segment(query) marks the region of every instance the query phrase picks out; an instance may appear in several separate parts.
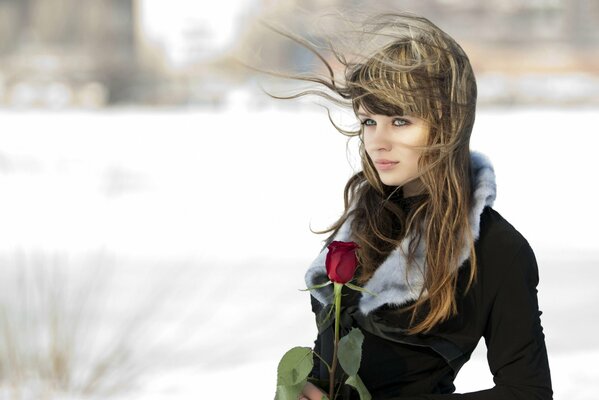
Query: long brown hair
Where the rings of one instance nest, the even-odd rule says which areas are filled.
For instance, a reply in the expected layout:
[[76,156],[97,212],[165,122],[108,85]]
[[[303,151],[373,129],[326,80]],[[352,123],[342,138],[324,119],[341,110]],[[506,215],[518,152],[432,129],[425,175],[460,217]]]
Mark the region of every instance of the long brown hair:
[[359,152],[363,169],[349,179],[344,190],[344,211],[341,217],[327,229],[313,232],[319,234],[330,232],[332,237],[348,217],[352,216],[352,238],[360,247],[357,252],[360,268],[358,283],[364,284],[389,254],[408,235],[412,238],[407,256],[410,266],[415,260],[415,250],[422,239],[426,247],[424,286],[416,302],[400,308],[399,312],[412,311],[408,334],[427,332],[457,312],[455,297],[461,249],[468,246],[470,252],[467,291],[476,277],[476,259],[469,218],[472,188],[471,183],[469,139],[474,122],[477,90],[475,79],[469,60],[462,48],[448,35],[426,18],[404,13],[383,13],[361,20],[358,39],[352,42],[349,56],[340,51],[328,40],[328,47],[334,57],[344,68],[344,76],[340,80],[327,60],[309,40],[274,28],[270,28],[304,46],[323,62],[329,76],[274,74],[280,76],[316,83],[320,86],[286,97],[270,95],[276,98],[289,99],[312,94],[316,94],[338,105],[352,107],[355,114],[361,106],[372,113],[390,116],[409,114],[425,119],[430,127],[427,143],[419,160],[419,176],[426,193],[407,214],[399,205],[389,200],[400,187],[391,187],[382,183],[372,161],[364,149],[362,126],[354,131],[342,129],[329,117],[334,127],[345,136],[360,138]]

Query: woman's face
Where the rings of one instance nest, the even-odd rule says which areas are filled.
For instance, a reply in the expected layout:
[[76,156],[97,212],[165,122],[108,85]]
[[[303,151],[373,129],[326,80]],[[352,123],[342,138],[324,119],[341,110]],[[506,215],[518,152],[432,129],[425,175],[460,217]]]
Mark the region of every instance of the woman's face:
[[[423,189],[419,178],[415,178],[418,172],[418,161],[422,151],[412,147],[426,145],[429,128],[428,123],[424,120],[410,115],[398,116],[388,116],[377,114],[369,114],[361,106],[358,110],[358,117],[363,125],[363,138],[365,150],[375,165],[381,181],[387,186],[403,186],[403,192],[405,197],[421,193]],[[388,160],[392,163],[384,163]]]

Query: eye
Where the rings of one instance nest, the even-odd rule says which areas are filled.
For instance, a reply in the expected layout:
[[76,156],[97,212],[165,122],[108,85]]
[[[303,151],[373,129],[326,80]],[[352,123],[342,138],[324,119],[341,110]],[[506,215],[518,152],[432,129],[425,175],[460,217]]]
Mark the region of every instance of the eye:
[[403,118],[397,118],[393,120],[393,124],[396,126],[402,126],[409,125],[410,123],[409,121]]
[[367,126],[371,126],[375,124],[375,121],[371,119],[368,118],[362,121],[361,122],[362,125]]

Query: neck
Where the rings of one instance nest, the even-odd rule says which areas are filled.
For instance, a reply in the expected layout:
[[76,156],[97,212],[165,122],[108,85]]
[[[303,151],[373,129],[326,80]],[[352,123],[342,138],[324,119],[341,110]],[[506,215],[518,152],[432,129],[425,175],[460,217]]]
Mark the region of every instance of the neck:
[[425,189],[424,186],[420,180],[418,179],[419,180],[409,182],[403,185],[402,188],[403,197],[406,198],[415,196],[420,195],[425,193]]

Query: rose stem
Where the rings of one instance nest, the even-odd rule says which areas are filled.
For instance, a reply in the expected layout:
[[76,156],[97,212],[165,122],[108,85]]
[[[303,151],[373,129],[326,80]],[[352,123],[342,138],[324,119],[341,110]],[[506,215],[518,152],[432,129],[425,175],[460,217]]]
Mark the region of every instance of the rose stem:
[[334,400],[334,391],[335,373],[337,362],[337,354],[339,339],[340,318],[341,310],[341,290],[344,285],[334,282],[334,291],[335,313],[335,330],[334,349],[332,365],[330,372],[330,377],[329,394],[330,400]]

